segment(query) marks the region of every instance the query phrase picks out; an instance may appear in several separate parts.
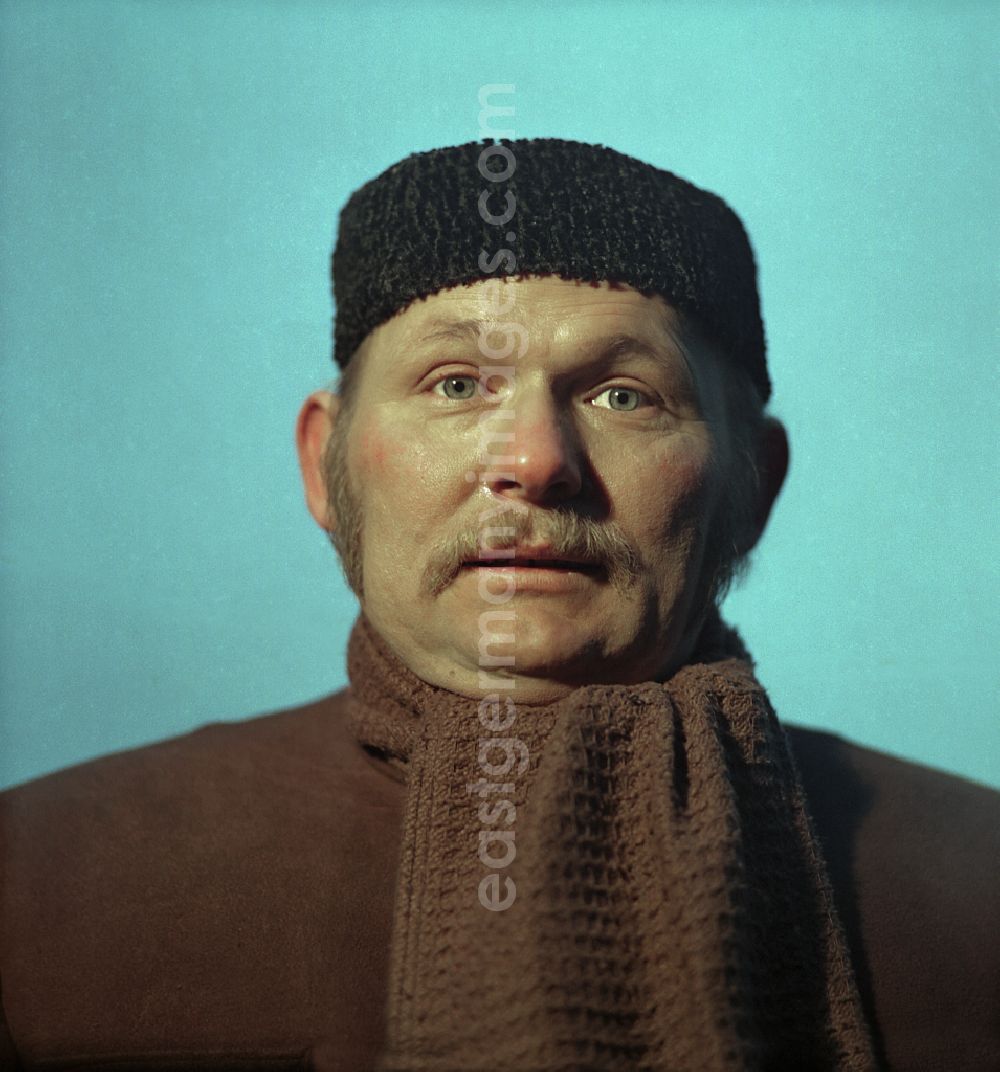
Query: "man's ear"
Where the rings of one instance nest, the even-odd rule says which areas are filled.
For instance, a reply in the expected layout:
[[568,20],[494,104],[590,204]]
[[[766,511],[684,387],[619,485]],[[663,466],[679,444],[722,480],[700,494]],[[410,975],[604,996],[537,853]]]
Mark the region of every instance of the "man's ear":
[[759,476],[759,492],[750,547],[755,546],[765,530],[771,511],[784,483],[789,468],[790,450],[786,429],[780,421],[773,417],[765,417],[759,431],[756,444],[756,460]]
[[305,401],[298,415],[295,431],[296,444],[307,506],[314,520],[326,531],[335,531],[336,520],[329,502],[323,463],[323,458],[326,446],[340,412],[341,399],[327,390],[312,392]]

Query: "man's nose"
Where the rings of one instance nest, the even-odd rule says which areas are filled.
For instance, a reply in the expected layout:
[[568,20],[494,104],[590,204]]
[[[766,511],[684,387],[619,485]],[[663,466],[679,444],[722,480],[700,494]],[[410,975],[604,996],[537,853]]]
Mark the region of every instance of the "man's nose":
[[513,419],[507,423],[508,438],[503,450],[507,464],[495,467],[497,471],[490,476],[491,488],[495,493],[535,503],[562,502],[577,496],[582,488],[584,468],[581,441],[571,415],[548,394],[539,392],[535,397],[518,399],[513,406]]

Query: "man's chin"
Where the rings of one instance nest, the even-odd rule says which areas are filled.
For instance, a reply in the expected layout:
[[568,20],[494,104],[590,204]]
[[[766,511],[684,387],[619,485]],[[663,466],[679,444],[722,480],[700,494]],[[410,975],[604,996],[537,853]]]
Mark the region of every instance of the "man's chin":
[[557,607],[545,608],[540,600],[526,601],[522,604],[482,611],[471,617],[469,636],[453,633],[452,642],[462,650],[465,663],[486,672],[501,673],[506,676],[575,684],[591,679],[595,668],[607,660],[609,646],[599,621],[590,622],[585,618],[568,616]]

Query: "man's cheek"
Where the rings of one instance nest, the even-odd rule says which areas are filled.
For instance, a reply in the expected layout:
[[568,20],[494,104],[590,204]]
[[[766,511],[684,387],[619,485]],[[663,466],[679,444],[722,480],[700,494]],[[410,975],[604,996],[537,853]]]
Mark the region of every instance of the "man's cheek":
[[356,466],[359,476],[371,486],[371,481],[381,479],[387,473],[387,461],[394,447],[391,440],[378,429],[369,427],[361,429],[356,440],[356,452],[355,456]]
[[659,514],[672,527],[678,522],[690,521],[710,506],[711,470],[709,459],[700,451],[684,450],[666,454],[657,459],[656,474],[657,496],[644,496],[639,509],[643,511],[658,510]]
[[394,505],[412,501],[424,504],[424,508],[445,492],[447,486],[454,483],[456,468],[460,468],[455,451],[436,450],[415,436],[374,427],[363,430],[358,437],[355,471],[360,482],[359,488],[369,495],[388,498]]

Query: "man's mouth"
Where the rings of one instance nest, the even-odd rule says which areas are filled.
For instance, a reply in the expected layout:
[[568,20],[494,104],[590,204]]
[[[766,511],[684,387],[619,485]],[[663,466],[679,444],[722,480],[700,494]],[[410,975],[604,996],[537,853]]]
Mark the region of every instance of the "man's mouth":
[[600,568],[595,564],[568,560],[554,559],[512,558],[491,557],[463,563],[464,566],[479,567],[510,567],[546,569],[567,569],[591,571],[595,571]]
[[543,549],[532,549],[528,551],[520,551],[510,552],[500,551],[463,562],[462,569],[514,569],[519,571],[572,572],[595,575],[603,573],[603,567],[595,561],[560,556]]

